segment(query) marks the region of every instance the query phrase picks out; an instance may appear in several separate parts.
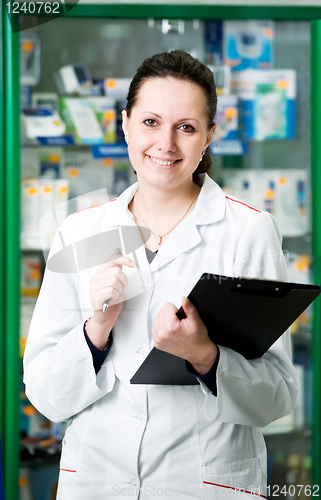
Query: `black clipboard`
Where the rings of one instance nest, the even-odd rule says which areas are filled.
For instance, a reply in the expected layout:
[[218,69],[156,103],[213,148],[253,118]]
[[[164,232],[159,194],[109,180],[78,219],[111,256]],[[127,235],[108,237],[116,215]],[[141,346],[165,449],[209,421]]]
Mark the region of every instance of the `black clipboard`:
[[[312,302],[319,295],[321,290],[319,286],[278,281],[227,277],[204,272],[188,296],[196,308],[202,320],[206,326],[211,340],[217,344],[233,349],[248,359],[252,359],[262,356]],[[190,385],[198,385],[197,379],[186,370],[186,360],[160,350],[154,347],[129,382],[133,384]],[[182,306],[176,313],[180,320],[186,317]]]

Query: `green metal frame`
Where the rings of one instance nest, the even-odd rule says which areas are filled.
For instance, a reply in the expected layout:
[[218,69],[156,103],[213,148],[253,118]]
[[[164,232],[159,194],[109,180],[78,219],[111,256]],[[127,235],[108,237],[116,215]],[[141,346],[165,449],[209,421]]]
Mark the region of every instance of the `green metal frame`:
[[[19,440],[18,427],[19,405],[19,315],[20,293],[20,223],[19,188],[20,183],[19,110],[19,34],[13,34],[4,7],[2,7],[3,79],[3,122],[0,115],[0,148],[3,153],[4,167],[1,171],[1,199],[4,224],[0,244],[0,286],[6,298],[5,311],[0,310],[2,324],[0,330],[2,351],[5,358],[4,389],[1,395],[1,378],[2,372],[0,367],[0,403],[5,411],[4,416],[5,432],[2,428],[6,499],[18,499],[18,492]],[[292,7],[238,6],[156,5],[152,4],[142,5],[125,4],[99,5],[78,5],[65,15],[65,17],[130,18],[137,18],[228,19],[311,20],[312,47],[311,54],[312,99],[311,144],[312,229],[313,243],[314,274],[316,283],[321,284],[321,142],[318,136],[319,127],[321,123],[321,66],[321,7]],[[312,345],[313,361],[313,419],[312,426],[313,484],[321,486],[321,334],[321,308],[319,299],[314,306],[314,325]],[[2,134],[1,124],[4,123],[5,134]],[[2,82],[0,70],[0,88]]]
[[20,380],[19,340],[20,294],[20,94],[19,73],[20,69],[19,60],[19,33],[13,34],[9,20],[4,7],[2,7],[3,51],[3,110],[4,140],[3,147],[4,167],[3,184],[4,188],[3,199],[5,220],[2,234],[4,238],[3,246],[4,252],[5,280],[4,309],[5,324],[3,330],[5,336],[4,349],[4,373],[5,391],[2,412],[4,420],[3,449],[4,477],[7,499],[19,499],[18,475],[19,467],[19,412]]
[[[321,284],[321,174],[321,146],[320,135],[321,111],[321,97],[320,93],[321,83],[321,69],[319,63],[321,59],[321,20],[315,20],[311,22],[311,184],[312,206],[312,245],[314,276],[315,283]],[[321,345],[321,303],[319,297],[314,304],[314,315],[312,345],[313,391],[312,438],[313,464],[313,476],[314,484],[321,485],[321,424]]]
[[[0,227],[4,227],[5,218],[4,205],[4,198],[5,194],[4,189],[4,166],[3,147],[4,143],[3,130],[3,85],[3,66],[0,64],[0,173],[0,184],[1,222]],[[4,383],[5,337],[4,304],[4,300],[0,300],[0,305],[0,405],[4,400]],[[0,237],[0,297],[5,297],[5,273],[4,258],[5,254],[4,243],[4,239]],[[2,411],[0,411],[0,437],[4,435],[4,420]],[[2,40],[3,33],[2,26],[2,11],[0,8],[0,26],[1,36],[0,40]],[[0,61],[3,61],[3,55],[2,44],[0,41]]]
[[158,18],[207,19],[261,19],[306,20],[319,19],[321,16],[321,7],[280,7],[258,6],[247,6],[246,4],[238,6],[228,5],[197,5],[197,0],[194,5],[158,5],[153,3],[136,5],[130,4],[97,4],[81,5],[77,4],[66,16],[71,17],[97,17],[139,18],[144,19],[149,17]]

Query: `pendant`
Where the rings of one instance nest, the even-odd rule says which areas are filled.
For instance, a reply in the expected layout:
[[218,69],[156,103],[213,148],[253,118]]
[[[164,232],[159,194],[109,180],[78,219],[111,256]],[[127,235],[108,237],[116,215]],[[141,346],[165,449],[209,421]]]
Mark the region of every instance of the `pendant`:
[[157,244],[160,245],[162,241],[162,238],[159,234],[157,237]]

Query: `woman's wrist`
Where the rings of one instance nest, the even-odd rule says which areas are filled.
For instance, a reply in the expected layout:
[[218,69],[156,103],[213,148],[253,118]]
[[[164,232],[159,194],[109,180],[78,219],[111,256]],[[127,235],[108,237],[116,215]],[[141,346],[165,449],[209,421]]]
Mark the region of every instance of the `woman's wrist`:
[[108,348],[109,339],[111,330],[112,330],[112,326],[109,327],[103,326],[97,323],[94,316],[92,316],[85,322],[84,327],[85,331],[88,337],[94,346],[101,350],[104,350]]
[[193,367],[197,372],[197,373],[201,375],[205,375],[210,370],[214,363],[216,359],[218,352],[217,346],[212,342],[211,343],[210,348],[206,349],[206,350],[205,354],[196,361],[192,362],[191,363]]

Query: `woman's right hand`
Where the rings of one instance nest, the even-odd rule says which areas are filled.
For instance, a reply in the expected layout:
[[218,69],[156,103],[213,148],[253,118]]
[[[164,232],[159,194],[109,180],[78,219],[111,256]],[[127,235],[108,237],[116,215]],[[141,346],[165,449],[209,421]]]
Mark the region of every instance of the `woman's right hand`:
[[[94,313],[86,325],[86,332],[92,343],[99,349],[104,349],[107,344],[109,334],[124,306],[124,291],[128,284],[128,279],[126,275],[122,270],[123,265],[130,267],[136,267],[135,263],[126,256],[120,256],[113,254],[105,263],[100,266],[90,280],[90,298]],[[107,311],[103,315],[103,303],[110,298]]]

